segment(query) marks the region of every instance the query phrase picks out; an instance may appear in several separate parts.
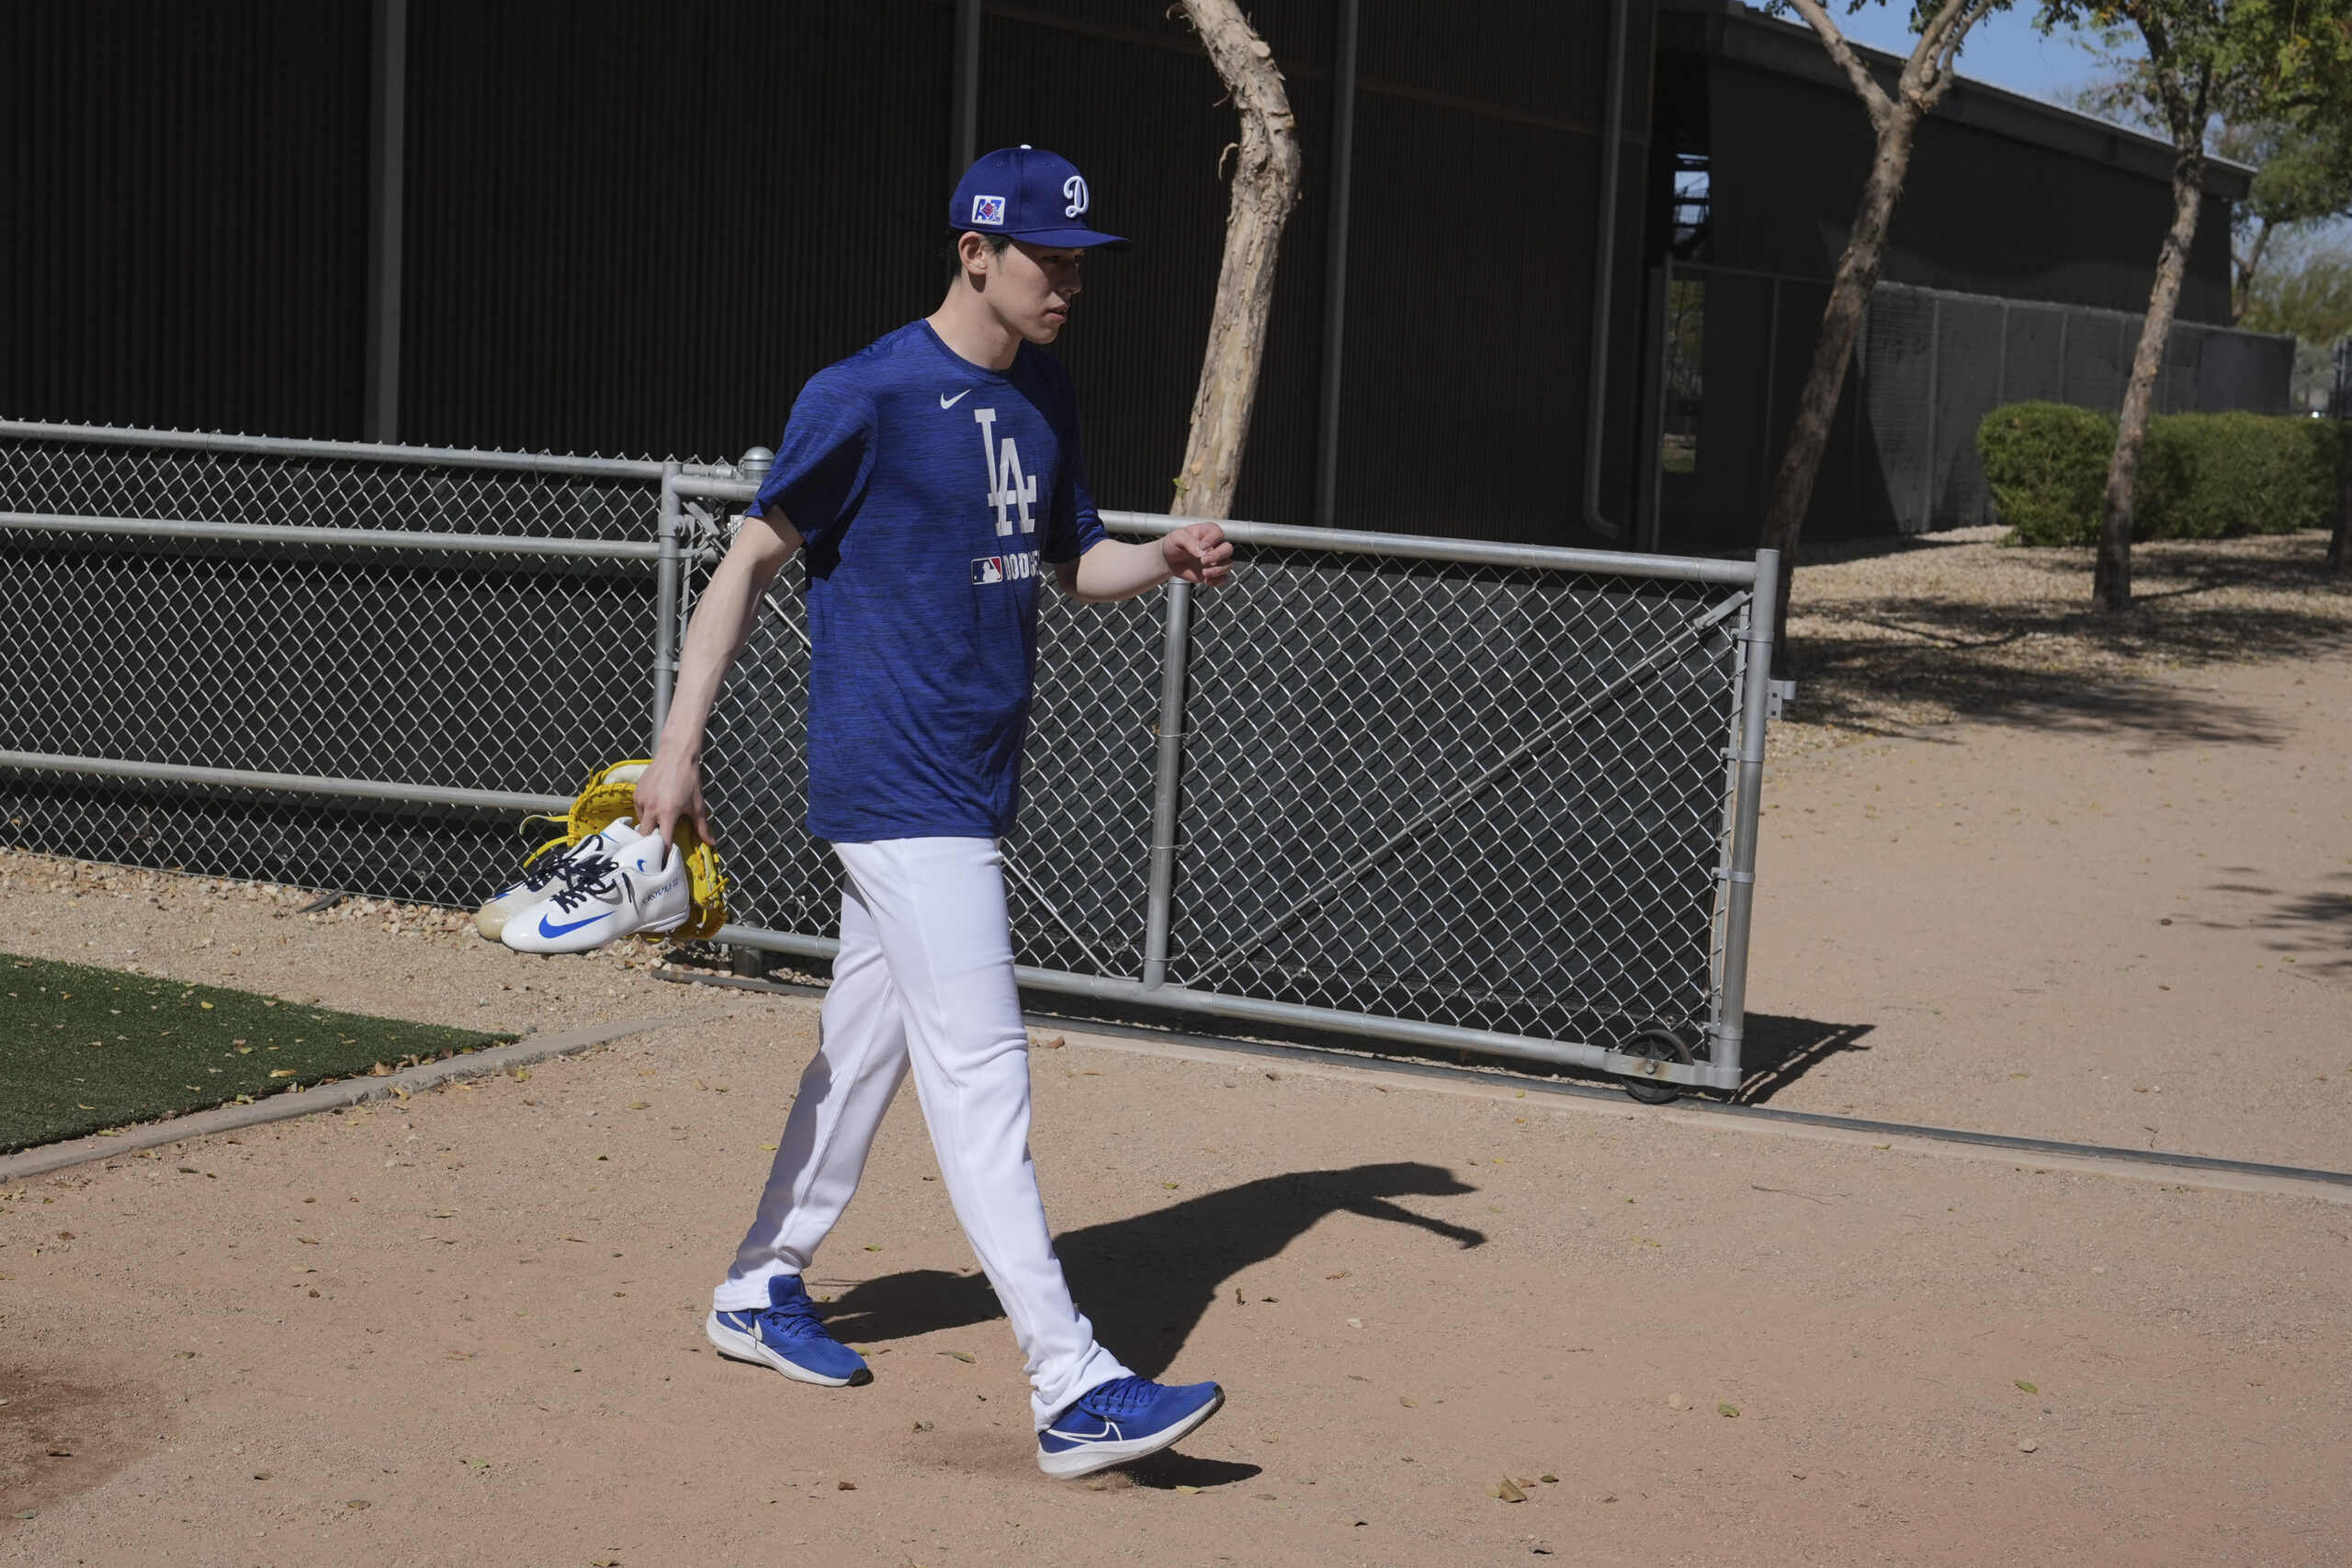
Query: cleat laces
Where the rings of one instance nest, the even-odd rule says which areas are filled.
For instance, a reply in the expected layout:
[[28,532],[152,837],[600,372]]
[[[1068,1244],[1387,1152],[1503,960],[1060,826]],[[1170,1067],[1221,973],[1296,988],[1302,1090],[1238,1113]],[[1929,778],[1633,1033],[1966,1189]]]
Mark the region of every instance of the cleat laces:
[[570,914],[589,897],[610,890],[612,877],[617,869],[616,861],[608,857],[592,857],[586,860],[568,863],[563,870],[564,886],[551,896],[553,901],[566,915]]

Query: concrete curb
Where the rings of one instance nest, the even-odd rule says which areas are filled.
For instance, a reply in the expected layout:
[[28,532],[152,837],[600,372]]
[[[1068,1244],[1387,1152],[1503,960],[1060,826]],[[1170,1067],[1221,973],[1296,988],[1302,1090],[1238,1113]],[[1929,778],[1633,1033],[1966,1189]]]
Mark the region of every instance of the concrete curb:
[[740,1010],[731,1005],[669,1017],[605,1023],[420,1065],[389,1076],[349,1078],[317,1087],[130,1128],[113,1136],[96,1135],[32,1149],[0,1158],[0,1184],[96,1160],[191,1138],[234,1131],[430,1089],[461,1079],[490,1075],[636,1035],[708,1020]]
[[[2336,1173],[2245,1162],[2242,1168],[2220,1168],[2193,1156],[2121,1157],[2121,1152],[2089,1145],[2032,1146],[1996,1142],[1967,1130],[1927,1128],[1801,1113],[1773,1113],[1703,1101],[1646,1108],[1594,1083],[1539,1078],[1270,1043],[1122,1029],[1108,1032],[1085,1021],[1029,1011],[1023,1018],[1034,1032],[1059,1033],[1069,1045],[1216,1065],[1278,1062],[1296,1075],[1498,1101],[1509,1100],[1626,1122],[1665,1122],[1702,1131],[1762,1134],[1996,1164],[2037,1171],[2059,1169],[2183,1188],[2304,1197],[2352,1206],[2352,1185]],[[813,1001],[824,994],[813,988],[729,976],[662,971],[662,980],[760,992]]]
[[1746,1118],[1690,1108],[1639,1106],[1614,1094],[1594,1095],[1572,1086],[1505,1077],[1414,1072],[1408,1065],[1351,1058],[1251,1043],[1211,1044],[1194,1038],[1178,1043],[1088,1032],[1084,1027],[1057,1021],[1052,1026],[1070,1046],[1228,1066],[1238,1057],[1259,1065],[1283,1052],[1285,1073],[1377,1085],[1604,1117],[1620,1122],[1664,1122],[1703,1133],[1734,1133],[1857,1145],[1875,1150],[2009,1165],[2016,1169],[2062,1170],[2182,1188],[2309,1198],[2339,1205],[2352,1205],[2352,1186],[2282,1174],[2235,1172],[2100,1157],[2091,1155],[2024,1151],[1908,1134]]

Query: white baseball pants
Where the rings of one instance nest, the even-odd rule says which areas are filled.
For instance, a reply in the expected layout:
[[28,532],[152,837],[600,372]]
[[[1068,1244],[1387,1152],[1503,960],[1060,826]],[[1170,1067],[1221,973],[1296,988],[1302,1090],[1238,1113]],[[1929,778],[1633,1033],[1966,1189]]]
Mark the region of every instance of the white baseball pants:
[[803,1273],[852,1198],[879,1122],[910,1066],[953,1207],[1023,1352],[1039,1429],[1090,1389],[1130,1371],[1094,1340],[1091,1323],[1076,1310],[1052,1245],[1027,1143],[1031,1119],[1028,1042],[1015,987],[1000,849],[992,839],[928,838],[835,845],[846,875],[833,982],[822,1006],[820,1047],[803,1075],[756,1216],[713,1303],[720,1312],[764,1309],[771,1277]]

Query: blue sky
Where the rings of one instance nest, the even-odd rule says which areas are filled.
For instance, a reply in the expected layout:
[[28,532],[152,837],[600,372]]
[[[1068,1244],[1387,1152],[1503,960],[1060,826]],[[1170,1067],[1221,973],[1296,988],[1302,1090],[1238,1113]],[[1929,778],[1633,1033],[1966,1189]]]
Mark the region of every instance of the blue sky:
[[[2102,74],[2096,56],[2078,40],[2084,36],[2063,31],[2048,37],[2035,30],[2030,20],[2037,7],[2029,5],[1994,13],[1972,29],[1961,52],[1961,75],[2050,102],[2064,102],[2070,90],[2088,84]],[[1871,5],[1849,17],[1834,6],[1831,11],[1840,29],[1857,40],[1899,55],[1906,55],[1916,39],[1906,26],[1911,8],[1901,0]]]

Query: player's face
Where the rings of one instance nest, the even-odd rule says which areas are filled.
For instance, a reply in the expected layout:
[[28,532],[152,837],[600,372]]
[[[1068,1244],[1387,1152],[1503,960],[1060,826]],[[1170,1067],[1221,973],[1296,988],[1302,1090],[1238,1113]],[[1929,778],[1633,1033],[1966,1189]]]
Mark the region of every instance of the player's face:
[[1030,343],[1052,344],[1068,320],[1072,302],[1082,288],[1083,249],[1038,247],[1017,240],[1003,254],[989,257],[989,276],[983,295],[989,306],[1010,329]]

